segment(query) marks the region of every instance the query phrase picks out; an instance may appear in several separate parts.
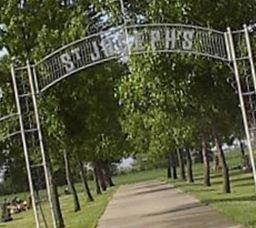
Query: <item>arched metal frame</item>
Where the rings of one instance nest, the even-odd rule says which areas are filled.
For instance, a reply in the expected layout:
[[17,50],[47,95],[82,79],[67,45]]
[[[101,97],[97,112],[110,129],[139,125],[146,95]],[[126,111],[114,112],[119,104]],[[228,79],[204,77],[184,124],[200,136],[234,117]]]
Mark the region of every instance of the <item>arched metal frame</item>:
[[[253,152],[253,143],[255,139],[256,126],[249,123],[251,113],[255,118],[256,109],[256,105],[252,105],[253,110],[247,110],[245,99],[247,95],[256,96],[256,78],[252,52],[248,27],[245,25],[243,30],[236,31],[232,32],[229,28],[224,32],[192,25],[174,24],[161,24],[125,25],[116,28],[90,35],[84,38],[69,44],[59,49],[32,65],[28,61],[26,67],[16,67],[12,64],[12,73],[14,89],[16,100],[17,114],[19,118],[20,126],[20,133],[22,137],[23,147],[25,155],[31,194],[34,207],[35,218],[37,228],[42,227],[40,223],[38,208],[34,193],[34,188],[31,173],[31,164],[29,156],[28,133],[33,132],[37,138],[37,147],[40,148],[42,164],[40,164],[44,169],[49,204],[52,211],[52,203],[48,178],[49,168],[45,157],[43,139],[41,131],[37,99],[48,89],[65,78],[90,67],[116,59],[122,60],[130,55],[152,53],[184,53],[196,55],[219,60],[228,65],[234,73],[237,87],[249,152],[252,166],[254,179],[256,189],[256,173]],[[241,80],[241,74],[239,70],[239,61],[247,61],[249,64],[249,69],[252,85],[249,85],[249,91],[244,91],[244,86]],[[54,213],[52,213],[52,223],[55,228],[56,226]],[[32,113],[27,118],[28,112]],[[3,117],[0,121],[6,121]]]
[[[215,59],[226,62],[230,61],[226,47],[227,34],[224,32],[198,26],[178,24],[147,24],[143,25],[135,25],[123,26],[110,30],[97,33],[71,43],[57,50],[36,63],[32,66],[35,70],[37,74],[36,78],[38,89],[38,93],[43,92],[64,78],[90,67],[116,59],[120,59],[122,55],[129,54],[134,55],[150,53],[187,53]],[[61,56],[67,54],[73,59],[74,54],[70,53],[77,49],[75,48],[81,48],[80,53],[80,60],[77,67],[71,71],[66,72],[60,61]],[[93,49],[100,49],[101,43],[104,39],[113,42],[112,44],[114,51],[107,56],[100,50],[100,57],[98,60],[92,61],[91,56]],[[188,36],[193,34],[192,40],[194,45],[190,48],[183,48],[180,33],[184,33]],[[147,46],[141,47],[142,50],[137,50],[140,48],[133,48],[136,42],[135,37],[139,34],[141,35],[143,40]],[[166,48],[166,44],[160,42],[166,42],[167,38],[171,42],[170,32],[175,32],[175,47]],[[153,37],[159,46],[154,49],[150,43],[152,41],[150,36],[160,36],[158,37]],[[128,38],[126,38],[126,31],[127,31]],[[167,32],[169,37],[165,37]]]

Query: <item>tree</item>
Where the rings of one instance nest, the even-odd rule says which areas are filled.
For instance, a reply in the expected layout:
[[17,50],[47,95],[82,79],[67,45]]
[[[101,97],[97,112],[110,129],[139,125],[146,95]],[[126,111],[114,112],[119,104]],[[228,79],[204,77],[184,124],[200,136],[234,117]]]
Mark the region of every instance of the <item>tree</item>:
[[185,149],[186,155],[187,171],[187,179],[188,183],[193,183],[194,181],[193,175],[192,164],[192,160],[190,152],[190,149],[186,148]]
[[69,188],[70,191],[73,196],[74,200],[74,211],[76,212],[81,210],[81,209],[78,197],[77,192],[75,188],[74,183],[72,176],[70,165],[70,158],[66,150],[63,151],[63,152],[65,167],[66,173],[66,177]]
[[[25,59],[41,59],[46,54],[63,44],[79,36],[83,36],[82,32],[84,32],[83,26],[86,22],[84,13],[81,13],[82,7],[86,1],[79,1],[79,4],[67,4],[67,2],[58,2],[50,0],[41,5],[32,1],[9,2],[4,0],[0,4],[2,11],[0,18],[0,23],[4,25],[1,28],[1,33],[0,46],[6,48],[9,54],[6,63],[9,63],[12,56],[16,56],[19,60],[24,62]],[[53,210],[57,216],[56,218],[57,227],[63,227],[64,225],[61,213],[60,208],[56,186],[52,183],[52,188]],[[51,167],[50,160],[50,156],[46,150],[46,156],[49,163],[49,167]],[[50,180],[54,179],[49,172]],[[76,24],[78,26],[72,26]]]
[[80,169],[80,173],[83,185],[84,188],[88,199],[88,201],[94,201],[94,199],[92,195],[87,181],[87,176],[85,175],[87,175],[86,171],[87,171],[85,167],[84,168],[84,163],[80,161],[79,160]]
[[177,149],[177,153],[179,162],[180,172],[180,177],[182,180],[186,180],[185,167],[183,155],[183,153],[182,149]]

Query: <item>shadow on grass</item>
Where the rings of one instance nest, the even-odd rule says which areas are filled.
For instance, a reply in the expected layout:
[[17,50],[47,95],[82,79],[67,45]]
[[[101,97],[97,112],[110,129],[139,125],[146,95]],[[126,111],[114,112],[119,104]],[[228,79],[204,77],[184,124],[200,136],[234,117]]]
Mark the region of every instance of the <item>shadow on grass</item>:
[[[231,178],[237,176],[247,174],[249,173],[246,173],[241,170],[233,170],[235,171],[230,171],[230,176]],[[204,180],[204,174],[202,173],[198,174],[194,174],[194,180],[197,181]],[[212,180],[216,178],[220,178],[222,177],[222,173],[211,173],[211,178]]]
[[253,187],[254,186],[253,181],[249,183],[250,182],[248,182],[237,184],[233,184],[234,189],[235,188],[240,187],[249,187],[249,186]]
[[202,183],[197,181],[198,182],[191,183],[189,184],[185,182],[176,182],[174,183],[170,182],[170,184],[174,184],[176,188],[184,187],[188,187],[201,186],[203,187],[203,181]]
[[189,192],[214,192],[217,190],[215,189],[210,188],[207,188],[203,189],[194,189]]
[[[220,174],[212,174],[211,176],[211,180],[214,180],[216,178],[220,178],[223,176]],[[194,180],[197,181],[202,181],[203,183],[204,179],[204,176],[199,176],[201,177],[195,177]]]
[[[21,217],[23,218],[15,218],[11,221],[4,223],[0,223],[0,227],[8,227],[8,225],[14,225],[12,224],[19,220],[23,220],[25,218]],[[21,227],[16,227],[19,228]]]
[[200,177],[203,176],[204,172],[194,170],[194,178]]
[[[232,177],[234,176],[231,176],[231,183],[239,182],[244,181],[252,180],[253,182],[253,177],[251,176],[246,176],[238,178],[233,179]],[[219,180],[217,181],[213,181],[213,184],[222,184],[223,182],[223,180]]]
[[206,199],[202,200],[203,203],[209,205],[207,204],[222,202],[234,202],[249,201],[256,201],[256,195],[251,195],[253,196],[239,197],[226,198],[210,199]]

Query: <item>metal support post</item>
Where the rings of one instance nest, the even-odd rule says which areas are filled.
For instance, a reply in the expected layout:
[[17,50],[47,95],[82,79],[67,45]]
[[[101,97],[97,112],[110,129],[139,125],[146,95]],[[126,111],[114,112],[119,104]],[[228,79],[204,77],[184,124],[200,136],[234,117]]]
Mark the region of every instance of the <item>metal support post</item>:
[[34,192],[32,176],[30,166],[29,156],[28,153],[28,149],[27,145],[25,132],[24,127],[22,116],[20,103],[19,98],[18,89],[17,87],[15,71],[14,66],[15,65],[11,64],[11,73],[13,84],[15,98],[17,110],[19,118],[20,130],[23,147],[24,154],[27,172],[28,178],[29,186],[31,197],[34,214],[36,226],[38,228],[40,228],[40,225],[38,212],[36,207],[35,196]]
[[256,94],[256,74],[254,62],[253,57],[251,45],[249,34],[248,26],[246,25],[244,25],[244,30],[245,34],[246,42],[248,53],[248,57],[250,62],[250,66],[252,75],[254,88]]
[[233,36],[230,28],[227,29],[228,34],[230,51],[231,55],[231,59],[233,63],[234,71],[238,89],[239,100],[240,102],[243,120],[245,130],[248,146],[249,153],[252,167],[254,182],[255,190],[256,192],[256,170],[253,152],[250,134],[249,129],[247,116],[244,102],[242,89],[240,79],[238,67],[236,57],[234,45]]
[[43,140],[40,123],[38,108],[35,90],[35,87],[33,79],[33,75],[30,63],[27,60],[27,69],[29,78],[29,82],[30,86],[32,99],[33,103],[34,111],[36,122],[38,135],[40,147],[41,155],[42,157],[44,170],[46,183],[47,193],[50,206],[51,214],[52,214],[53,224],[54,228],[58,227],[57,226],[56,221],[55,214],[53,210],[53,204],[51,194],[50,184],[49,177],[49,171],[45,154],[44,143],[43,145]]
[[129,42],[129,37],[127,29],[127,22],[125,14],[125,9],[123,0],[120,0],[121,11],[122,13],[124,24],[124,29],[126,42],[128,55],[130,55],[131,52]]

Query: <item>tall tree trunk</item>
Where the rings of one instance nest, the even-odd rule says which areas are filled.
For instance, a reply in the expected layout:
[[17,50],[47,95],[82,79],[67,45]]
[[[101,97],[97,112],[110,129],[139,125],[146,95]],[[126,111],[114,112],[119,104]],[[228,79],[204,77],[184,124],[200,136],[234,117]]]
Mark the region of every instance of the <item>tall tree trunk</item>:
[[175,151],[171,153],[172,167],[172,175],[173,173],[172,177],[174,180],[178,178],[177,173],[177,163],[176,159],[177,161],[176,156],[176,151]]
[[110,168],[110,164],[106,161],[104,164],[104,167],[106,179],[107,181],[109,186],[112,187],[116,185],[113,183],[112,177],[112,173]]
[[222,167],[223,185],[223,192],[225,193],[229,193],[231,192],[230,185],[229,169],[227,165],[224,152],[220,140],[216,131],[216,128],[214,131],[214,135],[215,143],[217,150],[220,155],[220,160]]
[[201,164],[204,164],[203,153],[203,151],[201,150],[199,150],[199,160]]
[[220,173],[218,172],[222,170],[222,167],[220,163],[221,158],[219,157],[221,156],[218,149],[217,149],[214,155],[215,159],[215,169],[214,167],[215,171],[215,172]]
[[46,142],[45,145],[45,156],[48,169],[49,172],[48,172],[50,191],[52,204],[53,210],[54,215],[56,224],[56,228],[63,228],[65,227],[61,209],[60,205],[58,192],[56,183],[52,174],[53,173],[51,161],[49,154],[49,152]]
[[239,139],[240,149],[240,150],[243,158],[245,156],[245,152],[244,145],[241,139]]
[[107,186],[105,176],[103,172],[102,162],[97,162],[97,166],[96,167],[99,179],[99,182],[102,190],[105,191],[107,190]]
[[98,174],[96,166],[94,166],[94,181],[95,179],[96,190],[97,194],[102,194],[100,187]]
[[65,149],[63,153],[65,165],[66,177],[67,182],[69,187],[69,189],[73,197],[74,203],[74,211],[76,212],[81,210],[81,209],[78,197],[74,184],[72,177],[70,165],[68,155],[66,151]]
[[56,228],[63,228],[65,227],[63,218],[62,214],[59,200],[57,187],[55,183],[53,182],[55,181],[52,181],[51,188],[52,201],[54,216],[55,214],[56,224]]
[[240,150],[242,157],[242,165],[243,169],[247,170],[251,170],[251,165],[247,155],[245,153],[244,144],[241,139],[239,139],[240,149]]
[[187,169],[187,179],[188,183],[192,183],[194,182],[193,173],[192,164],[192,160],[190,152],[190,149],[186,148],[185,151],[186,149],[186,153]]
[[208,153],[207,143],[204,134],[202,137],[202,149],[204,165],[204,185],[207,186],[211,186],[210,179],[210,165]]
[[87,196],[88,201],[94,201],[93,197],[90,190],[87,180],[87,171],[85,167],[84,168],[84,164],[81,160],[79,163],[80,169],[80,174],[84,190]]
[[171,154],[168,154],[167,157],[167,178],[172,178],[172,165]]
[[181,149],[177,149],[178,158],[180,171],[180,179],[182,180],[186,180],[185,165],[184,165],[183,150]]

